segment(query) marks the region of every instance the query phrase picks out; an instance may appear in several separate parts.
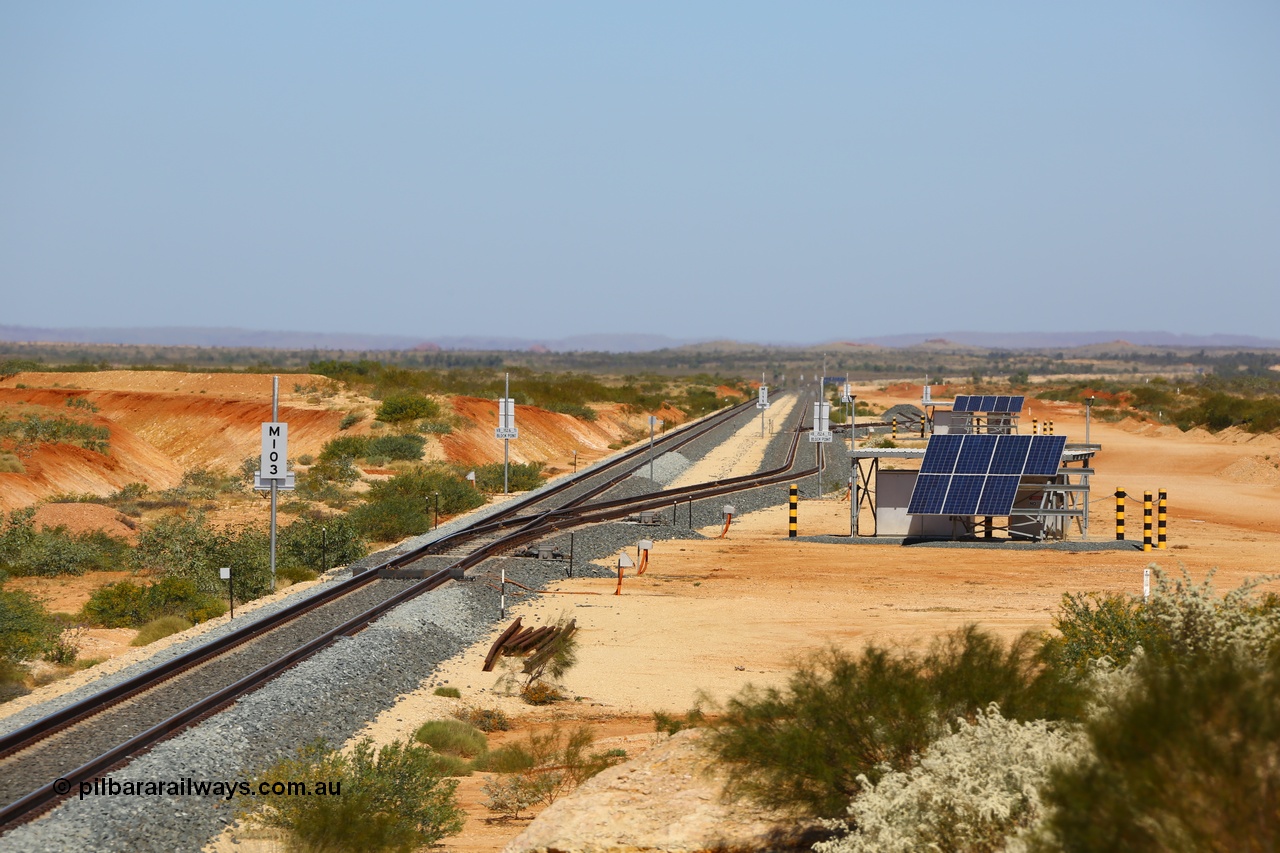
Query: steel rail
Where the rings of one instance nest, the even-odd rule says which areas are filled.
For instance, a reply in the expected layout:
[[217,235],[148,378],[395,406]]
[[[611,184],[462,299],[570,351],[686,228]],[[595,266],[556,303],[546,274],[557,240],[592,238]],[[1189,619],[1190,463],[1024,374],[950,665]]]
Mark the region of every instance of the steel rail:
[[[425,557],[428,546],[398,555],[369,570],[200,647],[1,737],[0,759],[19,752],[60,731],[181,674],[375,580],[379,570],[399,567]],[[283,670],[321,650],[340,636],[353,634],[389,610],[459,575],[461,560],[322,635],[233,684],[226,687],[60,778],[73,786],[170,735],[268,681]],[[657,440],[652,447],[645,444],[589,472],[519,501],[501,513],[506,526],[519,522],[521,532],[542,528],[540,523],[549,513],[520,518],[515,513],[659,448]],[[55,791],[53,781],[0,809],[0,827],[41,810],[71,790]],[[736,416],[750,404],[743,403],[662,438],[663,453],[689,443]],[[617,484],[644,464],[643,460],[625,472],[573,499],[575,505]],[[491,519],[466,531],[474,538]]]
[[[419,548],[396,556],[370,569],[333,585],[325,591],[297,602],[105,690],[86,698],[0,737],[0,759],[16,753],[53,734],[191,669],[378,579],[377,570],[399,567],[417,560],[427,553],[426,548]],[[519,501],[501,514],[509,518],[522,509],[590,479],[647,451],[648,446],[631,451],[580,477]],[[737,405],[689,427],[695,433],[680,444],[694,440],[734,416],[743,407]],[[483,526],[492,520],[487,518],[480,528],[463,530],[471,538],[484,533]],[[683,438],[682,430],[664,437],[669,440]],[[616,478],[609,481],[607,488],[617,482]]]
[[40,811],[78,788],[81,782],[90,781],[96,776],[137,753],[178,732],[264,684],[285,670],[313,655],[341,637],[355,634],[383,614],[408,600],[433,589],[451,578],[451,573],[445,569],[321,635],[232,684],[225,687],[97,757],[0,809],[0,826]]

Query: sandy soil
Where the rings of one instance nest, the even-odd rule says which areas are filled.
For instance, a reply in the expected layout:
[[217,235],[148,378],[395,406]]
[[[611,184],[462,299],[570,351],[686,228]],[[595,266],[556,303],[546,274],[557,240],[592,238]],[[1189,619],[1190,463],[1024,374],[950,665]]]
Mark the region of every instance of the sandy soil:
[[[1168,489],[1170,550],[1145,554],[1138,550],[1073,553],[1043,551],[913,548],[871,543],[827,544],[786,540],[785,486],[779,486],[777,506],[736,519],[726,540],[659,542],[645,576],[626,578],[622,596],[614,596],[611,580],[563,580],[553,589],[594,595],[550,595],[517,601],[513,612],[530,624],[545,624],[568,612],[580,625],[580,662],[565,681],[573,699],[538,711],[498,692],[494,675],[479,672],[487,640],[447,663],[440,677],[463,692],[462,702],[507,709],[525,728],[548,725],[553,716],[590,723],[604,735],[639,735],[633,748],[642,749],[652,710],[684,711],[703,695],[720,701],[748,684],[782,684],[797,657],[832,644],[856,648],[868,643],[917,645],[937,634],[975,621],[1005,636],[1048,628],[1064,591],[1141,590],[1142,567],[1153,564],[1173,573],[1185,566],[1197,580],[1216,566],[1218,589],[1230,589],[1247,577],[1273,570],[1280,537],[1280,439],[1231,431],[1217,435],[1134,421],[1106,424],[1093,421],[1090,438],[1101,445],[1090,517],[1093,538],[1113,540],[1114,488],[1129,490],[1129,537],[1141,536],[1141,492]],[[444,843],[450,851],[496,851],[525,824],[486,823],[478,775],[463,780],[460,792],[472,818],[463,834]],[[366,728],[377,741],[406,736],[426,719],[450,714],[459,701],[434,696],[429,683]],[[733,448],[710,456],[681,480],[710,480],[753,465],[761,447],[757,421],[740,431]],[[848,534],[848,504],[833,500],[801,502],[800,534]],[[1081,406],[1035,401],[1024,419],[1054,420],[1056,433],[1084,440],[1084,414]],[[857,394],[876,408],[919,400],[919,387],[902,385],[886,390],[859,388]],[[493,403],[477,400],[475,451],[502,452],[492,437]],[[568,469],[571,449],[588,444],[585,435],[546,438],[546,452]],[[555,421],[529,417],[520,407],[521,433],[556,432]],[[254,850],[250,843],[224,849]],[[580,464],[591,459],[580,447]],[[492,449],[479,442],[487,432]]]
[[[596,595],[549,595],[516,603],[512,612],[529,624],[547,624],[568,613],[581,627],[579,662],[565,682],[574,699],[539,712],[500,692],[494,675],[479,672],[488,640],[446,664],[440,679],[463,692],[462,701],[436,697],[429,683],[372,723],[363,732],[379,741],[407,736],[425,720],[449,715],[460,702],[504,709],[526,727],[544,725],[549,712],[594,723],[612,717],[643,730],[652,711],[682,712],[702,698],[721,701],[747,685],[783,684],[797,658],[830,645],[857,648],[869,643],[908,646],[923,645],[938,633],[976,622],[1005,637],[1049,628],[1064,591],[1141,591],[1143,567],[1154,565],[1174,574],[1184,567],[1198,580],[1216,567],[1219,590],[1232,588],[1248,577],[1273,570],[1280,533],[1274,463],[1280,459],[1280,439],[1232,434],[1215,436],[1135,423],[1103,424],[1093,422],[1090,438],[1101,443],[1091,518],[1093,538],[1114,539],[1112,490],[1121,484],[1132,494],[1165,487],[1170,493],[1169,550],[1082,552],[916,548],[871,543],[825,544],[787,540],[786,487],[778,487],[778,506],[737,518],[726,540],[659,542],[644,576],[627,576],[621,596],[613,596],[613,580],[579,579],[560,581],[552,590]],[[448,851],[496,851],[523,828],[523,823],[487,823],[478,793],[483,773],[464,780],[459,791],[471,817],[466,830],[443,844]],[[849,504],[831,499],[802,501],[799,514],[800,535],[849,533]],[[693,482],[726,475],[727,465],[759,462],[749,441],[753,432],[745,427],[723,453],[714,453],[681,478]],[[1055,420],[1055,432],[1083,441],[1083,412],[1079,407],[1035,401],[1036,417]],[[918,388],[902,387],[886,393],[861,388],[859,397],[879,407],[918,400]],[[1141,536],[1141,506],[1130,500],[1128,534]]]

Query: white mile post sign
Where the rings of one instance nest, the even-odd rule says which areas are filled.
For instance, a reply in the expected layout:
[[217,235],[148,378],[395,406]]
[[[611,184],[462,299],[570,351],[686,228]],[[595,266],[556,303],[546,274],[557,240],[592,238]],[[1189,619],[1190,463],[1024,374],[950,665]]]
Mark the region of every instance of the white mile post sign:
[[276,480],[285,481],[287,474],[286,468],[287,452],[288,424],[283,422],[265,422],[261,424],[262,431],[261,468],[261,478],[265,481]]

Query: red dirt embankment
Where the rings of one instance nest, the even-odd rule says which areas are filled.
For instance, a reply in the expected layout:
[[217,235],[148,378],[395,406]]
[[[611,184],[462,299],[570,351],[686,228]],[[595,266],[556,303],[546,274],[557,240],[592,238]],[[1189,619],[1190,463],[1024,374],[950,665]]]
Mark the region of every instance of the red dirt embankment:
[[[553,470],[567,470],[572,464],[573,452],[577,450],[579,467],[610,454],[610,444],[633,440],[642,427],[647,433],[648,413],[631,413],[619,404],[593,405],[598,418],[591,422],[579,420],[568,414],[551,412],[531,406],[516,406],[516,424],[521,437],[510,444],[511,461],[525,463],[543,460]],[[441,446],[448,460],[465,464],[482,464],[502,459],[503,442],[493,436],[497,421],[497,402],[473,397],[457,397],[452,400],[454,412],[474,424],[441,437]],[[665,406],[655,414],[670,426],[682,422],[684,414]]]
[[[109,452],[103,455],[69,444],[43,444],[20,456],[24,473],[0,473],[0,510],[13,509],[59,493],[109,494],[132,482],[143,482],[155,490],[175,486],[186,469],[203,467],[233,469],[260,448],[260,423],[270,420],[271,377],[259,375],[185,374],[162,371],[107,371],[86,374],[22,373],[0,382],[0,412],[16,418],[29,410],[47,416],[63,415],[110,429]],[[280,418],[290,424],[290,455],[315,454],[337,431],[344,412],[308,406],[303,395],[282,390]],[[99,410],[87,416],[85,410],[66,407],[70,397],[83,398]],[[324,377],[290,376],[289,386],[327,381]]]

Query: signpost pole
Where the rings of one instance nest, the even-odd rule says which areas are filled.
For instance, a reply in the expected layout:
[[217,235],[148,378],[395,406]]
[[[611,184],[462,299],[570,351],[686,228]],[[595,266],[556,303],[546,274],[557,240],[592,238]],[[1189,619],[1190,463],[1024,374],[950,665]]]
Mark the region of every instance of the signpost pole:
[[[270,585],[271,593],[276,591],[276,556],[277,532],[278,480],[274,478],[271,480],[270,503],[270,574],[271,580]],[[279,395],[279,375],[273,377],[272,410],[272,423],[278,423]]]
[[652,415],[649,416],[650,434],[650,445],[649,449],[650,463],[650,480],[654,482],[654,432],[656,421],[656,417]]
[[[504,495],[509,494],[509,439],[504,437]],[[512,408],[512,402],[509,395],[509,372],[505,376],[505,389],[504,398],[506,402],[504,407],[509,414]],[[508,424],[504,422],[502,426],[506,427]]]
[[230,619],[234,619],[234,582],[230,567],[222,567],[220,570],[220,577],[227,580],[229,585],[228,588],[230,615]]

